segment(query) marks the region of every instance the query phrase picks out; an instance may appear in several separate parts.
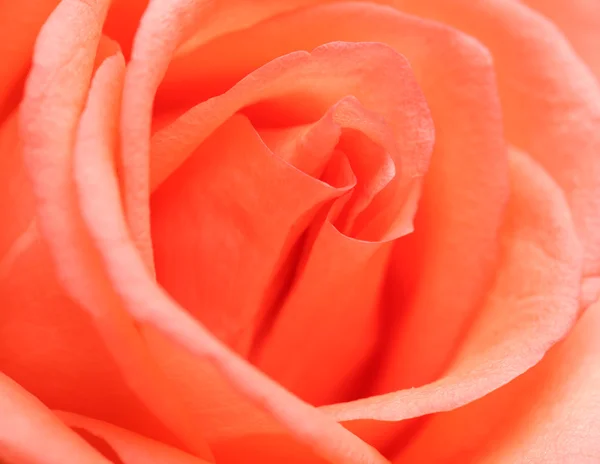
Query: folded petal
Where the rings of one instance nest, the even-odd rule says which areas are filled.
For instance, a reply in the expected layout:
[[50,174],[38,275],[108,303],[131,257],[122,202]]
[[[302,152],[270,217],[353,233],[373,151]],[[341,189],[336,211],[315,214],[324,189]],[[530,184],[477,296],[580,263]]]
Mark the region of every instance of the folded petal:
[[537,160],[550,174],[565,192],[579,234],[584,244],[586,256],[584,274],[597,276],[600,270],[600,156],[600,86],[592,73],[574,51],[566,39],[551,22],[519,2],[506,0],[480,1],[462,0],[455,2],[440,0],[407,0],[398,2],[398,6],[407,11],[445,22],[477,38],[489,49],[494,59],[508,140]]
[[[56,10],[39,39],[34,67],[28,85],[21,118],[27,144],[24,148],[36,194],[40,226],[65,287],[89,312],[131,387],[186,445],[200,455],[206,453],[203,437],[207,437],[220,462],[236,462],[249,455],[261,462],[288,460],[286,456],[304,462],[321,462],[325,459],[349,462],[385,462],[377,452],[318,411],[301,402],[267,379],[224,347],[167,297],[153,281],[129,235],[122,212],[120,196],[111,148],[117,132],[114,122],[122,60],[117,56],[104,60],[97,73],[85,107],[85,96],[106,3],[91,4],[66,1]],[[94,248],[86,245],[87,230],[102,256],[99,267]],[[74,180],[79,201],[74,203],[71,195]],[[81,229],[78,224],[77,204],[84,221]],[[133,325],[130,316],[134,316],[138,323]],[[265,435],[270,446],[263,445]]]
[[55,414],[69,427],[92,445],[97,447],[104,455],[112,459],[115,464],[152,464],[158,462],[168,464],[205,464],[211,462],[200,459],[184,452],[176,448],[170,447],[160,442],[155,441],[105,422],[70,413],[60,411]]
[[526,155],[513,150],[510,159],[512,192],[502,232],[502,259],[494,286],[487,298],[480,315],[472,327],[448,372],[438,380],[425,386],[372,397],[345,404],[329,406],[322,408],[339,420],[352,420],[370,417],[377,420],[394,421],[457,408],[477,399],[502,386],[538,363],[550,347],[568,333],[577,316],[579,308],[579,288],[582,264],[582,251],[562,192],[544,170]]
[[16,106],[22,91],[23,80],[33,53],[33,46],[37,35],[45,20],[60,0],[27,0],[20,2],[1,2],[0,7],[0,56],[2,60],[2,66],[0,70],[0,123]]
[[590,306],[564,341],[553,347],[539,364],[501,389],[471,404],[453,411],[436,415],[426,424],[410,445],[393,460],[398,463],[427,462],[432,464],[459,461],[471,461],[481,463],[512,462],[517,463],[594,463],[600,459],[600,445],[597,435],[599,428],[599,396],[600,374],[598,364],[600,349],[598,334],[600,327],[600,304],[596,303]]
[[149,197],[149,148],[154,94],[178,45],[190,36],[198,25],[198,20],[209,16],[213,3],[206,0],[170,0],[162,2],[150,2],[142,17],[139,27],[136,33],[125,79],[121,117],[121,153],[118,161],[122,177],[124,203],[131,234],[144,258],[147,267],[153,271],[152,250],[150,232]]
[[8,262],[11,258],[6,256],[10,251],[18,237],[24,234],[33,221],[34,212],[32,191],[28,183],[19,136],[17,111],[13,111],[9,117],[0,126],[0,223],[2,227],[0,231],[0,273],[9,266]]
[[215,131],[172,176],[154,192],[152,199],[152,231],[157,279],[183,307],[200,321],[216,336],[243,356],[247,354],[265,315],[279,297],[280,287],[274,281],[277,273],[288,272],[290,254],[317,213],[353,187],[355,178],[335,186],[316,179],[299,170],[270,151],[246,117],[236,114]]
[[128,311],[137,321],[149,350],[174,385],[173,397],[185,404],[206,437],[218,462],[238,462],[244,456],[263,462],[278,462],[294,458],[301,462],[321,462],[326,459],[348,462],[384,462],[383,458],[373,449],[318,411],[295,398],[228,350],[171,299],[154,283],[127,232],[126,224],[120,208],[120,197],[110,160],[100,152],[80,151],[74,163],[82,214],[89,231],[102,256],[104,264],[114,288]]
[[587,64],[600,80],[600,55],[598,51],[600,40],[600,3],[587,0],[525,0],[524,3],[539,12],[552,21],[554,25],[558,26],[566,36],[577,53]]
[[[381,390],[421,384],[434,379],[448,360],[456,341],[479,304],[493,269],[496,234],[507,191],[502,130],[491,64],[484,50],[461,34],[412,17],[405,16],[389,8],[360,4],[340,4],[309,9],[270,20],[247,30],[227,36],[178,56],[173,63],[157,96],[157,105],[166,105],[183,96],[189,100],[178,101],[183,105],[219,94],[261,64],[292,50],[310,50],[316,45],[333,40],[378,41],[386,43],[407,56],[431,109],[438,138],[420,208],[422,216],[414,234],[414,242],[408,241],[403,251],[411,251],[411,259],[404,259],[403,277],[424,275],[417,290],[413,277],[407,287],[416,295],[409,311],[411,322],[404,323],[402,333],[391,336],[406,348],[389,350],[399,353],[389,364],[388,378],[382,381]],[[164,161],[157,156],[152,170],[158,174]],[[156,134],[156,154],[174,146],[165,142],[165,149],[159,149],[160,137]],[[436,342],[437,350],[419,342],[419,337]],[[448,267],[454,268],[458,260],[463,266],[448,274]],[[211,67],[198,66],[204,62],[211,62]],[[187,92],[174,92],[184,85]],[[459,217],[454,211],[465,211]],[[177,157],[177,151],[168,154]]]
[[[378,384],[370,392],[381,392],[422,385],[435,379],[447,365],[488,288],[495,267],[496,239],[508,189],[505,147],[492,64],[488,53],[478,43],[456,31],[400,13],[390,8],[364,4],[343,3],[312,8],[281,16],[180,54],[174,61],[157,96],[157,105],[168,108],[171,102],[182,107],[223,92],[261,64],[293,50],[310,50],[316,45],[333,40],[384,42],[407,57],[429,105],[436,130],[436,142],[416,220],[415,232],[400,239],[395,251],[391,281],[387,290],[388,312],[381,315],[387,328],[380,338],[391,341],[381,352],[395,353],[388,358],[378,357],[382,370],[369,373]],[[198,66],[204,62],[211,62],[211,67]],[[187,92],[175,92],[184,85]],[[158,170],[160,160],[152,168]]]
[[[124,61],[114,44],[103,44],[114,53],[101,62],[86,102],[90,78],[100,42],[100,32],[109,2],[86,3],[73,0],[62,2],[46,23],[39,37],[20,115],[24,154],[36,198],[37,216],[43,241],[27,250],[27,258],[44,265],[37,272],[47,273],[40,283],[54,289],[56,284],[53,268],[44,249],[46,245],[55,264],[59,280],[69,295],[86,309],[129,385],[174,432],[199,455],[210,456],[201,435],[183,419],[184,409],[168,393],[162,373],[156,374],[157,367],[151,360],[130,317],[124,312],[101,269],[98,256],[86,233],[78,209],[73,179],[73,152],[93,150],[112,155],[124,70]],[[49,307],[64,316],[77,308],[61,292],[57,292],[60,299]],[[106,362],[105,353],[92,344],[93,354],[101,356],[104,365],[112,370],[112,379],[123,390],[122,377],[115,377],[114,366]],[[84,331],[71,334],[72,349],[77,350],[81,345],[86,346],[88,333]],[[135,399],[134,403],[139,412],[128,420],[138,421],[140,412],[159,430],[150,414]],[[109,382],[100,376],[87,393],[96,392]],[[27,293],[27,289],[15,292],[9,285],[6,291],[15,297],[14,304]],[[39,312],[44,297],[34,299],[32,311]],[[87,330],[86,318],[76,314],[80,324]],[[26,325],[19,328],[27,334],[32,331]],[[118,405],[109,403],[108,409],[114,412]],[[131,394],[126,388],[120,395]],[[92,340],[97,341],[96,335],[92,330]],[[161,435],[171,438],[163,429]],[[78,371],[69,373],[77,378]]]
[[110,462],[62,423],[59,419],[38,400],[5,375],[0,372],[0,459],[7,464],[61,464],[69,462],[75,462],[83,464],[109,464]]

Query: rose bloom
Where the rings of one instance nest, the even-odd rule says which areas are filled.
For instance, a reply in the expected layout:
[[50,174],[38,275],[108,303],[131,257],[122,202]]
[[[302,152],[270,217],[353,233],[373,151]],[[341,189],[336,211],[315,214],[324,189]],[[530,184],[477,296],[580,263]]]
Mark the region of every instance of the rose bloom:
[[7,0],[0,3],[0,457],[2,464],[402,463],[600,463],[600,61],[600,3],[594,0],[378,0],[370,1],[262,0]]

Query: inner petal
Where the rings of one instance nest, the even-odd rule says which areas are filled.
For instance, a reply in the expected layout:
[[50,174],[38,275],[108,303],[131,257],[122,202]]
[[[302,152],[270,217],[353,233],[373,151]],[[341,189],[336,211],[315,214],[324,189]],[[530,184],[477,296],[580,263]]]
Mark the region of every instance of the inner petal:
[[[377,342],[382,323],[378,309],[379,291],[386,267],[389,241],[410,230],[417,195],[406,195],[407,191],[418,193],[421,175],[432,147],[430,116],[405,59],[381,44],[336,44],[320,47],[311,54],[295,53],[280,58],[247,76],[227,92],[203,102],[160,130],[154,137],[153,182],[158,187],[152,198],[152,228],[158,280],[176,299],[223,341],[264,368],[269,374],[309,402],[322,404],[355,395],[346,388],[351,376],[358,375]],[[287,374],[269,360],[282,345],[276,341],[290,335],[289,327],[302,311],[303,319],[289,340],[293,345],[315,335],[314,349]],[[349,345],[327,346],[327,340],[345,316]],[[376,217],[383,211],[386,219],[364,239],[353,236],[365,224],[364,217]],[[312,391],[297,390],[294,378],[317,375]],[[322,85],[312,85],[317,75]],[[184,169],[176,168],[186,158]],[[319,351],[328,353],[319,359]]]

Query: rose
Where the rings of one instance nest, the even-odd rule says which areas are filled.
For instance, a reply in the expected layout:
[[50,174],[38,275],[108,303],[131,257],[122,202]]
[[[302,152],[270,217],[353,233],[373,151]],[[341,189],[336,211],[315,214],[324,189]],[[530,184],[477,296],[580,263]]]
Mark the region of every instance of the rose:
[[[0,456],[9,462],[385,462],[384,455],[395,462],[593,462],[597,457],[597,316],[598,228],[599,85],[581,59],[596,71],[594,12],[531,1],[570,37],[579,57],[549,20],[517,2],[415,1],[318,5],[326,2],[152,2],[138,25],[144,2],[115,2],[103,27],[108,2],[63,0],[52,13],[57,1],[2,4],[1,144],[2,148],[1,321],[1,385]],[[128,56],[126,69],[118,47]]]

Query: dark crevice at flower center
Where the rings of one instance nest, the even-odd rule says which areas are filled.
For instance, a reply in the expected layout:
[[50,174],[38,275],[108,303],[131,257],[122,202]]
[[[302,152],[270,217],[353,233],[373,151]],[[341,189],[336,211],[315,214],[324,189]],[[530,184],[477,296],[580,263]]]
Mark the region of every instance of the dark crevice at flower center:
[[115,464],[126,464],[119,455],[114,449],[107,441],[95,434],[84,428],[78,427],[72,427],[72,430],[79,434],[85,441],[93,447],[101,454],[111,462]]

